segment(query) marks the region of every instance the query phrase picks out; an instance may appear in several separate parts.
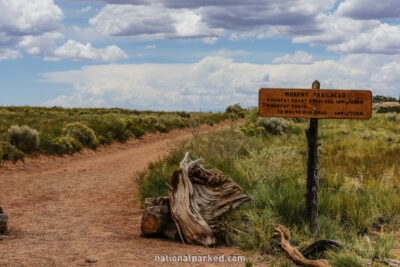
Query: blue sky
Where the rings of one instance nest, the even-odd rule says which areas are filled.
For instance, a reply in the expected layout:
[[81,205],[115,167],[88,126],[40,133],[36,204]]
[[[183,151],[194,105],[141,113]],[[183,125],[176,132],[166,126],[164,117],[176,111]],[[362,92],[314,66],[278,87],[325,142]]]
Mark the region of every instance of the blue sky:
[[350,89],[370,89],[375,94],[400,96],[400,0],[376,0],[251,0],[103,0],[99,1],[63,0],[0,0],[0,64],[1,92],[0,105],[33,105],[75,107],[119,107],[135,109],[170,110],[223,110],[227,105],[240,102],[243,106],[256,106],[258,89],[262,87],[285,87],[308,88],[315,79],[320,80],[322,88]]

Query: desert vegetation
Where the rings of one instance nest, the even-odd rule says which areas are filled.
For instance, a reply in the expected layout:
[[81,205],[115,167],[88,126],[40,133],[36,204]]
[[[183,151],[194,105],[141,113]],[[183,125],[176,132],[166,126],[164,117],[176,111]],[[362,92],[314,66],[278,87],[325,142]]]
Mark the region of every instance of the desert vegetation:
[[181,111],[169,112],[140,111],[114,108],[110,109],[100,108],[74,108],[70,109],[55,107],[51,108],[39,107],[0,107],[0,160],[11,160],[15,161],[23,159],[25,154],[39,153],[50,154],[72,154],[80,150],[84,147],[95,149],[100,145],[110,144],[114,141],[123,142],[132,137],[138,138],[147,133],[162,132],[167,132],[174,129],[196,126],[200,124],[207,124],[212,125],[226,119],[236,119],[244,116],[245,110],[238,105],[234,105],[227,108],[225,112],[216,113],[206,112],[187,112]]
[[399,102],[400,100],[400,98],[393,97],[389,96],[378,95],[374,95],[373,98],[373,103],[391,102]]
[[[307,164],[307,145],[305,130],[308,126],[308,120],[300,119],[259,119],[256,110],[254,109],[246,114],[245,122],[238,126],[233,126],[205,135],[195,135],[193,140],[182,143],[166,158],[150,164],[147,171],[137,176],[139,197],[143,204],[145,197],[169,195],[169,179],[183,157],[185,152],[189,151],[193,159],[203,157],[206,165],[221,170],[243,189],[245,193],[253,196],[253,201],[225,218],[226,230],[225,237],[227,243],[240,247],[253,253],[268,254],[282,254],[281,249],[273,238],[274,228],[279,224],[285,225],[291,230],[292,243],[301,249],[315,240],[309,232],[305,200]],[[323,255],[334,266],[379,266],[379,260],[391,257],[390,250],[397,245],[396,234],[400,221],[400,165],[397,157],[400,152],[400,126],[394,114],[387,115],[374,112],[373,117],[369,120],[320,120],[319,135],[321,145],[319,149],[320,168],[319,173],[319,239],[333,239],[346,243],[348,247],[340,251],[331,251]]]

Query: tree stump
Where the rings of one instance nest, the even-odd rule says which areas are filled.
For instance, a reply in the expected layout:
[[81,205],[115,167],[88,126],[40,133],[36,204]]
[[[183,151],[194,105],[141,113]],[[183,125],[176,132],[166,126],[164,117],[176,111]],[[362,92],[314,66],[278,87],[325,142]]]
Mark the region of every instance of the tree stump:
[[145,199],[145,204],[144,213],[142,219],[141,228],[142,236],[163,236],[167,237],[171,239],[177,239],[178,235],[177,229],[172,219],[170,212],[169,201],[168,197],[153,197]]
[[2,209],[0,206],[0,234],[4,234],[7,230],[8,215],[4,214]]
[[189,154],[187,152],[180,164],[180,168],[174,172],[170,180],[171,192],[168,198],[164,197],[149,198],[145,200],[145,209],[142,221],[142,236],[163,235],[171,239],[175,239],[180,238],[182,242],[202,244],[206,246],[216,245],[217,241],[217,236],[224,231],[222,220],[222,216],[236,209],[242,204],[251,200],[251,197],[243,193],[240,187],[234,183],[231,179],[218,170],[208,169],[201,165],[202,158],[188,163]]

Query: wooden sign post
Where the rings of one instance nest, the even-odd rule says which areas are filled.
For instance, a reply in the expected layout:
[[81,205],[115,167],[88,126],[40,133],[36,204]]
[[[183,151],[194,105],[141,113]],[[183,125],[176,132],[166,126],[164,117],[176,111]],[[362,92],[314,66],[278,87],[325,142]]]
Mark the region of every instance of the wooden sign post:
[[318,236],[318,145],[318,119],[369,119],[372,115],[372,93],[368,90],[336,90],[320,89],[320,84],[317,80],[312,83],[312,89],[264,89],[260,89],[259,94],[259,115],[263,117],[309,118],[310,118],[310,125],[306,132],[308,144],[308,159],[307,182],[306,201],[308,217],[310,221],[310,231],[314,236]]

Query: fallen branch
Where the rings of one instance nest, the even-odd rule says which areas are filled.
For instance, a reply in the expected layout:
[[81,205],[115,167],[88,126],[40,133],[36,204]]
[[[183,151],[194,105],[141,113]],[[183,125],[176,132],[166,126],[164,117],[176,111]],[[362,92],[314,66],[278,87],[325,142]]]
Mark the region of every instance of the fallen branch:
[[346,244],[335,240],[319,240],[315,242],[302,249],[301,250],[302,255],[307,258],[312,255],[322,252],[329,249],[340,249],[344,247],[348,247]]
[[299,251],[299,250],[294,247],[290,245],[290,233],[288,229],[284,226],[282,225],[277,225],[279,226],[275,229],[276,233],[274,234],[280,236],[281,240],[281,246],[296,263],[299,264],[306,266],[319,267],[329,267],[331,266],[328,261],[324,259],[316,260],[310,260],[304,257]]

